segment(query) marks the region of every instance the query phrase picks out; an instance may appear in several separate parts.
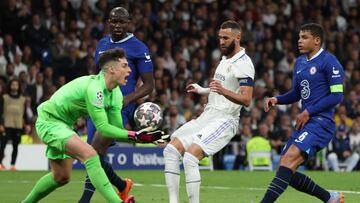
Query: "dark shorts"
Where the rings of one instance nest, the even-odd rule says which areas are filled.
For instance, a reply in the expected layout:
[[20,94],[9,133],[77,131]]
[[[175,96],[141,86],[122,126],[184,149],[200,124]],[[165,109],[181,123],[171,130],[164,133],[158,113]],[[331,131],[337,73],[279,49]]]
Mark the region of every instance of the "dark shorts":
[[284,155],[292,144],[296,145],[302,152],[308,155],[308,157],[315,156],[316,153],[326,147],[335,135],[335,126],[334,122],[322,118],[317,117],[310,119],[308,123],[300,130],[295,130],[292,136],[288,141],[281,153],[281,155]]

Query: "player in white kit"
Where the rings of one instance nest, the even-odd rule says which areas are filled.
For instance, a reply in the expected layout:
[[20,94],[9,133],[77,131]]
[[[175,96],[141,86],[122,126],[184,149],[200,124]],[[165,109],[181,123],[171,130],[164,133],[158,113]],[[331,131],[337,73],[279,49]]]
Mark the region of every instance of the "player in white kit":
[[203,113],[196,119],[190,121],[181,127],[172,134],[170,143],[164,148],[165,174],[165,178],[168,189],[170,203],[179,203],[179,197],[180,169],[179,164],[182,157],[186,179],[186,188],[190,203],[199,203],[200,187],[201,180],[198,163],[202,159],[206,156],[210,156],[216,153],[224,147],[230,141],[237,131],[239,124],[239,117],[242,106],[249,106],[252,99],[255,70],[252,61],[245,53],[245,49],[240,46],[241,34],[241,27],[236,21],[225,21],[221,26],[218,34],[220,49],[223,56],[217,68],[213,79],[210,83],[208,88],[204,88],[196,84],[191,84],[187,87],[187,91],[200,94],[208,94],[208,103],[205,108]]

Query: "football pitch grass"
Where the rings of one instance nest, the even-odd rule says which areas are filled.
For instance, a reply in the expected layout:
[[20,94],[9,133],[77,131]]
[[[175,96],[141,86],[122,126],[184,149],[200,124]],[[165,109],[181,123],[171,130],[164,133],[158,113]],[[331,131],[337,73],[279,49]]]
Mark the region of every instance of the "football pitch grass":
[[[202,176],[201,195],[201,203],[255,203],[260,201],[269,183],[274,176],[274,172],[223,171],[201,171]],[[116,171],[120,176],[131,178],[135,183],[131,193],[134,195],[137,203],[164,203],[168,202],[167,191],[162,171],[148,170],[150,171],[136,170],[129,171]],[[0,171],[0,202],[5,203],[17,203],[25,197],[39,178],[47,172],[20,172]],[[360,203],[360,172],[345,173],[323,172],[305,172],[315,181],[328,189],[343,191],[345,195],[345,203]],[[85,176],[85,171],[73,170],[70,184],[56,190],[40,202],[59,203],[77,202],[82,192],[83,186],[83,180]],[[279,198],[277,202],[288,203],[299,203],[322,202],[315,198],[296,191],[289,187],[283,195]],[[181,203],[187,203],[186,189],[184,182],[184,175],[182,171],[181,177],[180,196]],[[106,202],[98,193],[95,194],[92,202]]]

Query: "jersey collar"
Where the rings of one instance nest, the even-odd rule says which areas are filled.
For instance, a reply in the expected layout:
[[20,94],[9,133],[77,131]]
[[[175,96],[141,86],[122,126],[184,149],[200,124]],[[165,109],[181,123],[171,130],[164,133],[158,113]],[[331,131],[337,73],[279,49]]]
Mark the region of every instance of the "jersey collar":
[[227,60],[226,56],[222,56],[222,60],[225,60],[231,63],[233,63],[243,56],[245,53],[245,48],[241,47],[240,51],[237,53],[232,57],[228,59]]
[[111,35],[109,36],[111,44],[112,43],[122,43],[128,40],[134,36],[132,33],[127,33],[127,36],[124,38],[120,40],[115,42],[112,40]]
[[313,56],[309,59],[307,59],[307,61],[311,61],[312,60],[321,54],[323,50],[323,48],[319,48],[321,49]]
[[101,88],[103,89],[104,93],[108,93],[111,92],[107,89],[106,84],[105,78],[104,74],[105,74],[103,70],[101,70],[98,75],[99,75],[100,79],[100,81],[103,81],[101,83],[102,87]]

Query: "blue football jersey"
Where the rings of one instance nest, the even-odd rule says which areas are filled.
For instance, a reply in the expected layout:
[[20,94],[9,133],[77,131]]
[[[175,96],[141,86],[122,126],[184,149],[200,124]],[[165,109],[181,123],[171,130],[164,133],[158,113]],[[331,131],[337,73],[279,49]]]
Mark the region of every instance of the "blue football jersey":
[[[293,86],[294,90],[298,93],[298,100],[302,99],[301,100],[302,107],[302,111],[307,108],[318,103],[322,99],[327,96],[332,92],[342,92],[344,76],[344,71],[342,66],[336,58],[336,57],[324,50],[318,52],[317,56],[313,57],[310,61],[305,54],[297,58],[294,68],[293,77]],[[318,116],[326,118],[333,120],[333,115],[335,107],[331,107],[312,116]]]
[[126,85],[120,87],[123,94],[125,96],[131,93],[135,90],[136,84],[140,74],[154,71],[153,70],[153,66],[148,47],[144,43],[139,40],[132,34],[128,33],[127,37],[119,41],[113,42],[110,35],[106,36],[99,41],[97,45],[95,53],[94,62],[99,70],[98,63],[99,57],[102,53],[108,50],[116,48],[123,48],[125,51],[129,66],[131,68],[131,72]]

